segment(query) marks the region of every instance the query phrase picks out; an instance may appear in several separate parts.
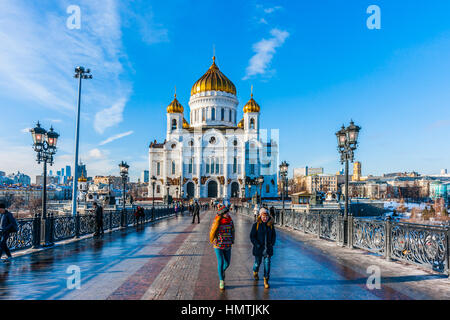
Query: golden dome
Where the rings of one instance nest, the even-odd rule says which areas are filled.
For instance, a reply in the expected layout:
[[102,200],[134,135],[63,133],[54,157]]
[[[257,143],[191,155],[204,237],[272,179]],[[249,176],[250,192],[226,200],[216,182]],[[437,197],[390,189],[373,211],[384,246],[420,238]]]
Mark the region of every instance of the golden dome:
[[244,128],[244,119],[241,119],[237,125],[238,128]]
[[191,90],[191,96],[201,92],[210,91],[221,91],[229,93],[236,95],[236,88],[234,84],[221,72],[215,63],[215,57],[213,57],[213,62],[211,66],[205,74],[198,80],[194,84]]
[[78,182],[87,182],[87,179],[85,178],[83,172],[79,178],[78,177]]
[[183,118],[183,129],[188,129],[189,127],[189,123],[187,122],[185,118]]
[[167,113],[182,113],[184,112],[184,108],[183,107],[176,98],[176,94],[175,92],[174,99],[168,106],[167,109]]
[[260,107],[253,98],[253,94],[251,94],[251,98],[245,105],[243,109],[244,113],[253,112],[260,112]]

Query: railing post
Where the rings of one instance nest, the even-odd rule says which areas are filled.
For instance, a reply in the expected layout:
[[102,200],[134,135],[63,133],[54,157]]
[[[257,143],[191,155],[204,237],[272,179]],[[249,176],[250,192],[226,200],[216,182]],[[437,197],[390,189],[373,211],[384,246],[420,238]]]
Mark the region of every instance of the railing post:
[[77,212],[75,216],[75,237],[78,238],[80,237],[80,214]]
[[351,215],[349,215],[348,218],[348,224],[347,241],[348,247],[352,249],[353,247],[353,221],[354,217]]
[[391,235],[392,224],[389,216],[388,218],[385,222],[385,259],[389,261],[391,261],[391,244],[392,240]]
[[45,237],[45,242],[44,246],[48,247],[53,245],[53,213],[50,213],[46,215],[44,231]]
[[318,214],[317,213],[318,219],[318,233],[317,235],[319,239],[321,235],[321,217],[320,210]]
[[32,241],[33,243],[33,247],[31,248],[35,249],[40,247],[41,237],[41,217],[39,213],[35,213],[33,221],[33,237]]

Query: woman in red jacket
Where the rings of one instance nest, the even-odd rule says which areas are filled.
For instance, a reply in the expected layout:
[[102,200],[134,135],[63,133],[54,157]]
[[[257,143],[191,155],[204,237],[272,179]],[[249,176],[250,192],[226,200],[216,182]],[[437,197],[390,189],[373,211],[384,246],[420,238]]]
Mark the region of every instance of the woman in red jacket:
[[229,267],[231,258],[231,248],[234,241],[234,225],[232,220],[229,214],[229,209],[225,206],[219,206],[216,217],[213,223],[212,229],[210,233],[210,238],[213,238],[213,241],[212,241],[216,255],[218,264],[219,287],[222,291],[225,287],[224,281],[225,277],[225,270]]

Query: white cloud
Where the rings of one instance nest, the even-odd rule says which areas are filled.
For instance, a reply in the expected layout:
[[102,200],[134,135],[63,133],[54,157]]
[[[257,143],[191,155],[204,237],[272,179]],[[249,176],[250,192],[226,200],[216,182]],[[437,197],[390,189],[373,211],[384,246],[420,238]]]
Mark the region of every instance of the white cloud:
[[266,8],[265,7],[264,11],[266,14],[270,14],[277,10],[279,10],[283,7],[279,6],[274,6],[276,7]]
[[103,154],[98,148],[94,148],[96,149],[91,149],[88,154],[88,158],[91,159],[99,159],[103,158],[104,155]]
[[129,135],[133,134],[133,131],[128,131],[126,132],[112,136],[105,140],[100,143],[99,145],[104,145],[113,141],[124,137]]
[[[0,94],[0,98],[13,98],[21,108],[36,108],[49,110],[75,118],[77,83],[73,76],[75,66],[82,65],[91,69],[94,79],[83,82],[82,109],[95,113],[99,109],[109,106],[122,97],[128,97],[131,92],[131,83],[123,78],[122,74],[124,70],[122,63],[127,63],[127,56],[122,44],[120,10],[117,0],[107,0],[99,2],[87,0],[78,0],[77,4],[81,9],[81,29],[68,29],[65,22],[70,15],[66,13],[66,9],[71,3],[67,0],[62,0],[57,3],[37,3],[21,0],[4,0],[1,5],[0,16],[0,42],[2,46],[0,53],[0,86],[3,90]],[[60,122],[56,116],[52,116],[52,122]]]
[[256,54],[250,59],[249,64],[246,69],[246,74],[243,79],[243,81],[255,75],[260,74],[265,74],[270,63],[273,57],[276,52],[276,48],[280,47],[285,41],[289,34],[287,31],[276,29],[272,29],[270,32],[272,37],[268,39],[263,39],[253,45],[253,50]]
[[123,118],[123,112],[126,102],[126,98],[121,98],[113,104],[110,108],[106,108],[100,111],[95,115],[94,126],[95,130],[99,133],[103,133],[106,129],[122,122]]
[[23,128],[25,129],[21,129],[21,132],[26,134],[30,134],[30,132],[31,128]]

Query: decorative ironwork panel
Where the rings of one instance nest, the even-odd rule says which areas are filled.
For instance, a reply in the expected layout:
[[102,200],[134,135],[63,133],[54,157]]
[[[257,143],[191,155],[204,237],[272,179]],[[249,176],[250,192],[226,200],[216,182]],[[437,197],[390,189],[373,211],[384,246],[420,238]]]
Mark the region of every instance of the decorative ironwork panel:
[[14,233],[10,233],[7,243],[10,250],[13,251],[28,248],[32,246],[33,228],[33,218],[27,219],[17,219],[18,231]]
[[304,228],[306,217],[307,214],[305,213],[299,213],[298,218],[299,216],[298,225],[298,229],[304,231],[305,231]]
[[112,228],[116,228],[120,227],[121,216],[121,212],[119,211],[115,211],[113,212],[112,213],[112,219],[111,224],[112,222]]
[[305,228],[304,232],[308,233],[312,233],[317,234],[318,232],[319,219],[319,215],[315,214],[306,214],[305,220]]
[[127,210],[126,213],[126,217],[127,225],[134,224],[135,222],[135,216],[133,211],[131,210]]
[[385,255],[386,229],[385,222],[368,219],[354,218],[353,221],[353,246],[359,248],[382,255]]
[[103,214],[103,229],[106,230],[110,228],[111,221],[110,220],[110,213],[106,211],[104,211]]
[[58,241],[68,239],[74,237],[75,237],[75,219],[76,218],[71,215],[67,215],[63,216],[58,216],[54,217],[53,224],[54,222],[53,229],[53,235],[54,241]]
[[86,214],[84,215],[80,215],[80,235],[83,235],[96,232],[95,231],[96,222],[95,219],[95,215],[90,214]]
[[338,224],[338,215],[334,214],[321,214],[320,217],[320,237],[335,241],[337,240]]
[[446,237],[447,229],[441,227],[417,225],[406,223],[393,223],[391,230],[391,257],[411,263],[420,265],[441,272],[445,272],[445,265],[446,255],[448,251]]

